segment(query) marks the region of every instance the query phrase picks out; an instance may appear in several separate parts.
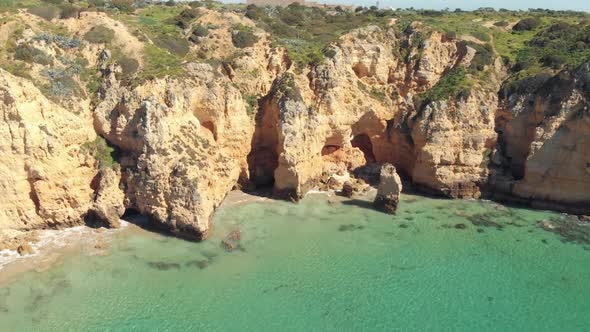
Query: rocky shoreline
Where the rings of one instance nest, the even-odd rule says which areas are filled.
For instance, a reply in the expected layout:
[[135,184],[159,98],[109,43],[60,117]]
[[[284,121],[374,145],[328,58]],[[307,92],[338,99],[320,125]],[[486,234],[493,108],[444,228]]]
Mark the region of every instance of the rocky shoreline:
[[[141,223],[135,224],[120,219],[121,229],[92,228],[87,226],[78,226],[61,230],[39,230],[28,232],[23,232],[12,238],[4,238],[0,252],[0,285],[10,282],[11,278],[15,277],[27,271],[34,270],[38,272],[43,272],[58,262],[65,255],[76,252],[81,252],[85,255],[109,255],[110,239],[114,236],[125,236],[125,232],[146,232]],[[337,180],[333,178],[322,186],[308,192],[308,194],[319,194],[331,196],[340,196],[344,199],[358,199],[367,201],[367,207],[374,197],[374,208],[390,214],[396,210],[383,210],[379,197],[389,197],[383,194],[383,189],[379,190],[369,185],[363,180],[336,175]],[[536,226],[546,231],[555,234],[564,242],[573,242],[586,246],[590,245],[590,217],[562,214],[557,218],[546,220],[539,220]],[[240,205],[273,200],[267,193],[261,192],[256,195],[239,190],[232,190],[226,197],[219,209],[230,209]],[[237,227],[221,237],[220,245],[227,251],[241,250],[241,230]],[[494,216],[476,216],[472,218],[471,223],[483,232],[486,227],[502,228],[506,226],[494,221]],[[19,250],[25,240],[31,250],[23,253]],[[457,229],[467,229],[465,223],[460,223],[453,226]],[[503,214],[506,208],[498,204],[499,215]],[[392,172],[387,167],[383,167],[383,172],[387,173]],[[400,201],[398,193],[395,203],[396,208]],[[200,268],[206,267],[206,262],[200,262]],[[326,204],[332,204],[332,199],[328,198]],[[397,184],[401,190],[401,183],[394,179]],[[389,176],[384,183],[392,180]]]
[[[126,221],[121,220],[121,229],[92,228],[85,226],[80,226],[59,230],[39,230],[22,233],[12,238],[4,238],[0,245],[0,285],[8,282],[14,277],[31,270],[39,272],[45,271],[57,262],[64,255],[76,252],[82,252],[86,255],[107,255],[109,251],[109,242],[111,237],[130,226]],[[19,243],[26,243],[29,250],[25,252],[15,249],[13,244],[15,240]]]
[[[370,25],[349,31],[330,45],[330,58],[296,69],[287,49],[273,44],[272,36],[240,13],[198,8],[198,17],[218,27],[186,52],[214,52],[222,63],[191,60],[181,63],[182,76],[168,75],[130,82],[123,74],[128,69],[111,47],[116,45],[133,56],[152,45],[113,17],[101,12],[86,12],[59,22],[62,28],[72,34],[85,35],[98,24],[113,30],[113,42],[106,44],[89,41],[64,48],[63,43],[39,36],[48,22],[21,11],[13,17],[29,23],[17,45],[31,45],[48,54],[64,54],[54,70],[68,70],[75,59],[85,59],[85,70],[95,70],[96,91],[52,99],[35,80],[0,69],[0,136],[4,138],[0,148],[2,181],[0,185],[0,232],[57,229],[81,225],[116,227],[122,215],[141,215],[155,227],[189,240],[207,239],[213,213],[231,190],[272,188],[273,197],[297,201],[314,187],[343,189],[345,178],[350,179],[344,194],[374,185],[381,165],[390,163],[413,187],[449,198],[487,198],[580,214],[590,214],[590,119],[590,63],[522,82],[508,84],[506,69],[498,55],[426,27],[422,22],[414,22],[401,32],[393,25],[384,27]],[[246,27],[257,39],[252,46],[234,46],[231,30],[238,25]],[[456,95],[441,93],[458,79],[470,79],[471,85]],[[45,65],[33,64],[30,69],[33,78],[48,74]],[[0,32],[12,33],[12,23],[0,26]],[[25,244],[17,243],[22,253],[30,249]],[[478,63],[484,55],[490,58],[484,64]],[[139,61],[137,71],[148,70]]]

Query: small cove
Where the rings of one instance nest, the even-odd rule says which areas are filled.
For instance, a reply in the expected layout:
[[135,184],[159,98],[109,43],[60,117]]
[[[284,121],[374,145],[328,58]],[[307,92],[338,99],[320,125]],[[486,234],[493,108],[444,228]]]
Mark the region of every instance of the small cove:
[[[364,198],[353,201],[331,195],[313,193],[297,204],[271,200],[254,199],[223,206],[215,216],[213,234],[207,241],[196,243],[142,230],[132,225],[109,236],[107,253],[93,256],[83,250],[71,250],[48,268],[38,273],[32,269],[0,287],[0,320],[7,331],[72,331],[248,330],[381,330],[497,330],[582,331],[587,327],[590,270],[588,245],[563,241],[560,237],[539,227],[538,221],[560,218],[560,214],[505,206],[485,201],[444,200],[404,194],[397,215],[391,216],[367,208],[369,200]],[[234,230],[239,230],[239,247],[229,253],[220,243]]]

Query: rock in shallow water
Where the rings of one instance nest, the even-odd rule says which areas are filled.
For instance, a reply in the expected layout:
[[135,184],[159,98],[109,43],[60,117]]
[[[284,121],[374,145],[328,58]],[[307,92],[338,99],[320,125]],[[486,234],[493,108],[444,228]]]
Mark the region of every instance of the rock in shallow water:
[[148,266],[150,266],[150,267],[158,270],[165,271],[173,269],[177,269],[176,270],[180,269],[180,264],[176,263],[156,262],[148,262]]
[[233,251],[237,249],[242,249],[242,248],[240,244],[241,236],[241,231],[236,229],[229,232],[221,242],[222,246],[225,250],[229,252]]
[[28,242],[24,241],[18,246],[17,251],[21,256],[22,256],[34,253],[34,251],[30,244]]
[[539,222],[538,224],[543,230],[551,232],[561,236],[563,241],[584,244],[590,244],[590,223],[579,219],[576,217],[563,217],[557,220],[544,220]]
[[399,201],[400,194],[402,190],[402,185],[401,180],[394,166],[390,164],[386,164],[382,166],[380,174],[380,179],[377,196],[374,201],[374,205],[376,209],[386,213],[393,214],[396,212]]
[[353,187],[351,182],[347,181],[342,185],[341,195],[348,198],[351,198],[353,194]]

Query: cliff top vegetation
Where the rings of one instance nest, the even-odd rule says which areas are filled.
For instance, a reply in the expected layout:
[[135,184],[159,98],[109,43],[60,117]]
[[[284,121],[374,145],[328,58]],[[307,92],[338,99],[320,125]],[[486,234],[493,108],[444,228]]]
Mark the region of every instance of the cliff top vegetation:
[[[320,63],[334,55],[329,46],[350,30],[369,25],[374,25],[404,33],[413,22],[420,22],[424,31],[441,31],[449,38],[463,41],[478,51],[469,72],[475,76],[498,57],[502,60],[512,80],[520,80],[529,76],[575,67],[590,58],[590,14],[581,12],[541,10],[521,11],[497,10],[486,8],[468,12],[459,10],[443,11],[404,9],[396,10],[360,7],[353,10],[346,10],[339,7],[310,7],[294,4],[284,7],[260,7],[242,4],[224,4],[212,1],[197,1],[177,3],[173,1],[152,2],[137,0],[21,0],[0,0],[0,27],[7,37],[1,38],[0,67],[18,75],[38,80],[50,92],[58,95],[83,94],[81,86],[91,93],[97,89],[97,69],[84,61],[79,47],[81,43],[91,43],[109,46],[112,51],[112,61],[120,64],[127,80],[131,83],[159,77],[184,75],[183,63],[190,61],[222,62],[226,59],[197,47],[203,40],[216,38],[214,31],[229,30],[236,55],[241,49],[254,46],[259,40],[259,31],[266,31],[275,45],[285,47],[298,71]],[[100,25],[80,35],[67,28],[65,20],[78,17],[85,11],[103,12],[117,23],[113,26]],[[238,16],[252,25],[235,24],[223,26],[204,18],[200,7]],[[130,48],[111,44],[119,37],[118,24],[125,26],[140,43],[135,51]],[[44,48],[24,37],[22,32],[32,27],[37,37],[53,45],[52,49]],[[14,13],[27,13],[39,18],[35,24],[18,18]],[[43,66],[43,75],[36,75],[31,68]],[[52,87],[51,78],[58,75],[60,84]]]

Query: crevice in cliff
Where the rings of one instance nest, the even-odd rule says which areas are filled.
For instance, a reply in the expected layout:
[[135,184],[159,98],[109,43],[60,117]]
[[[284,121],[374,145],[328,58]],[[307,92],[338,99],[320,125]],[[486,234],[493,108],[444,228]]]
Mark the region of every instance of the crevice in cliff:
[[35,189],[34,185],[35,179],[33,179],[29,178],[28,180],[30,188],[29,197],[33,203],[35,207],[35,211],[37,215],[39,215],[40,209],[40,200]]
[[259,101],[259,110],[256,116],[256,121],[255,130],[251,142],[251,151],[247,157],[250,183],[256,188],[267,187],[272,187],[275,181],[274,172],[278,165],[278,131],[277,127],[279,119],[279,113],[278,106],[271,101],[271,97],[268,96]]
[[401,177],[410,178],[415,164],[415,146],[411,134],[412,130],[408,122],[408,114],[404,112],[399,112],[395,118],[388,120],[385,132],[388,144],[391,148],[386,156],[378,156],[379,161],[392,163],[396,168]]

